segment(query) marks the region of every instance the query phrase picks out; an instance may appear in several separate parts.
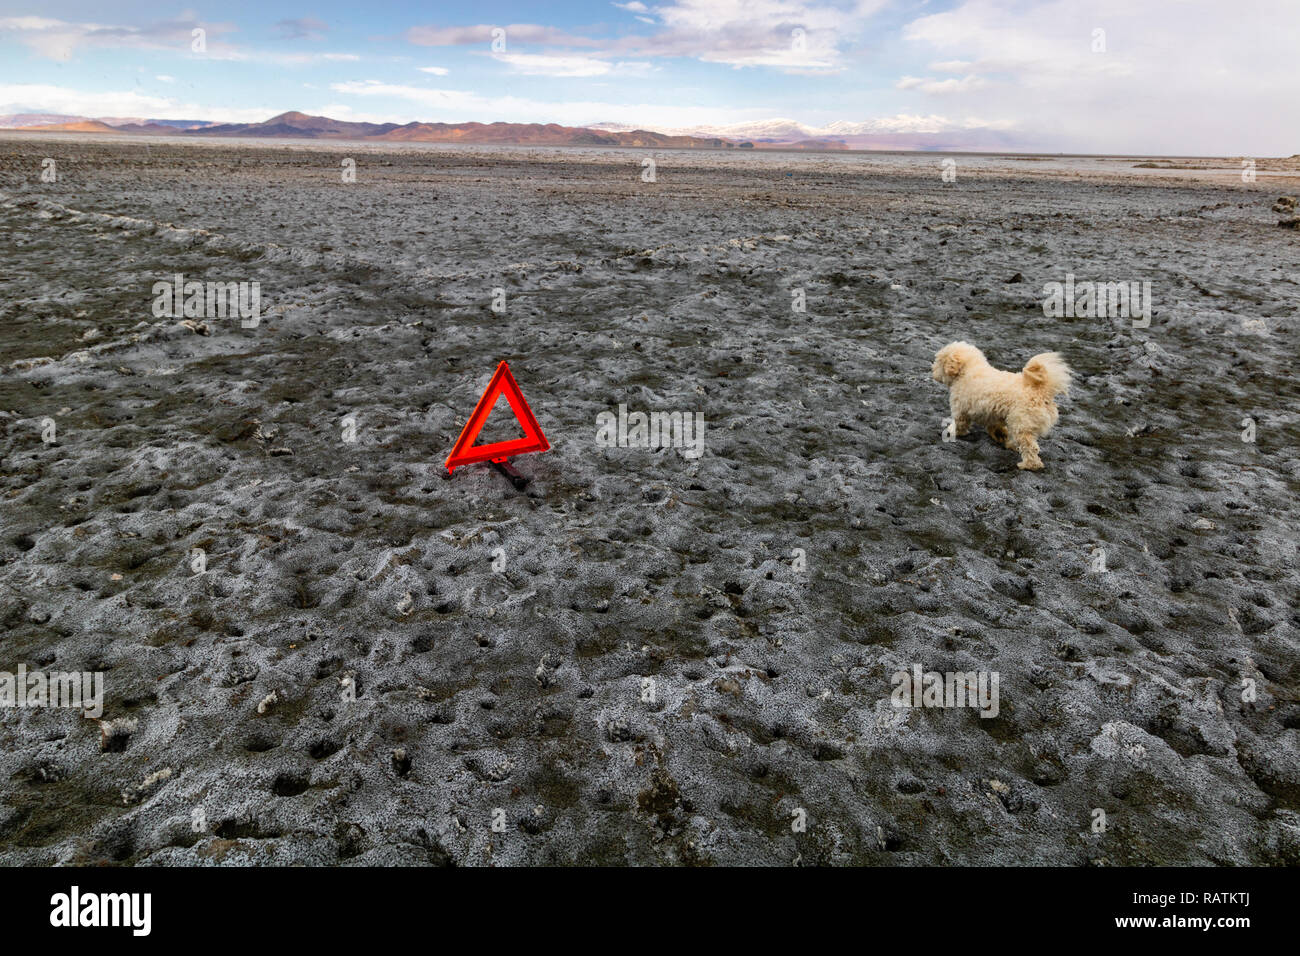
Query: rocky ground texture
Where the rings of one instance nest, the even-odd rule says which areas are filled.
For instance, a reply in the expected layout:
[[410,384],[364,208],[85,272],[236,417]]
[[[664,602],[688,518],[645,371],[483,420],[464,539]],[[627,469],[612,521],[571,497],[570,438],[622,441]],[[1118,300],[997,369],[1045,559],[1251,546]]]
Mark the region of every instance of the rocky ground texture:
[[[1295,170],[1218,178],[1133,168],[1133,161],[1034,162],[957,157],[956,182],[943,182],[938,157],[657,152],[652,183],[638,151],[308,147],[9,136],[0,149],[0,670],[103,671],[111,733],[72,710],[0,711],[0,862],[11,864],[1300,864],[1300,646],[1297,642],[1300,234],[1277,226],[1277,197],[1297,194]],[[935,349],[959,337],[981,345],[998,367],[1017,369],[1036,351],[1061,350],[1078,375],[1035,474],[983,435],[942,442],[947,392],[928,376]],[[553,448],[514,462],[533,482],[522,494],[482,465],[443,478],[445,457],[496,364],[507,359]],[[1045,318],[1043,285],[1070,275],[1095,281],[1150,280],[1155,311],[1148,329],[1121,318]],[[891,674],[912,668],[999,673],[1000,713],[893,707]],[[152,287],[179,272],[188,280],[260,282],[262,322],[155,317]],[[599,446],[595,416],[618,408],[704,414],[705,454]],[[509,415],[498,414],[484,437],[509,437]]]

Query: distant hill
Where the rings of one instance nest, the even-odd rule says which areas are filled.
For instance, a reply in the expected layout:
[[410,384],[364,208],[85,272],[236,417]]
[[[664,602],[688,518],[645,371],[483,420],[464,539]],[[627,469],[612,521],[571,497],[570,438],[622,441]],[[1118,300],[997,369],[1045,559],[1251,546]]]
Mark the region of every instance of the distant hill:
[[173,135],[183,130],[176,127],[153,121],[143,123],[139,122],[128,122],[116,124],[110,124],[115,132],[141,134]]
[[118,134],[123,131],[96,120],[81,120],[77,121],[23,127],[23,130],[32,132],[45,131]]
[[188,135],[284,138],[288,137],[315,139],[363,139],[377,136],[397,128],[397,124],[378,124],[342,121],[322,116],[311,116],[293,110],[259,123],[233,124],[222,124],[184,131]]
[[0,128],[11,129],[29,129],[42,126],[62,126],[68,124],[92,121],[102,123],[115,129],[124,129],[132,127],[155,126],[168,132],[213,125],[210,121],[198,120],[151,119],[136,117],[91,117],[79,115],[52,113],[19,113],[15,114],[0,115]]
[[733,149],[791,149],[815,151],[864,150],[1016,150],[1018,143],[1010,133],[984,128],[944,131],[890,129],[887,122],[856,123],[838,122],[817,129],[788,120],[774,120],[723,127],[697,127],[650,131],[615,123],[600,123],[585,127],[530,123],[442,123],[412,122],[408,124],[356,122],[290,111],[256,123],[215,123],[199,120],[165,120],[125,117],[92,118],[48,113],[29,113],[0,116],[0,128],[40,131],[292,139],[485,144],[541,146],[582,146]]
[[187,120],[153,119],[134,117],[98,117],[99,121],[119,129],[124,129],[130,127],[140,127],[157,128],[170,132],[217,125],[208,120]]
[[446,142],[522,145],[587,145],[698,148],[728,148],[735,144],[717,137],[674,136],[642,130],[626,132],[609,132],[580,127],[567,127],[555,124],[471,123],[457,125],[440,123],[411,123],[381,134],[375,138],[393,141]]
[[90,117],[51,113],[21,113],[17,114],[0,115],[0,128],[16,129],[83,121],[89,120]]
[[727,148],[735,145],[724,138],[664,134],[641,130],[613,132],[552,124],[527,124],[499,122],[487,124],[472,122],[457,124],[412,122],[404,125],[350,122],[290,111],[260,123],[242,124],[223,124],[185,131],[185,135],[320,139],[372,139],[388,141],[516,145],[588,145],[699,148]]

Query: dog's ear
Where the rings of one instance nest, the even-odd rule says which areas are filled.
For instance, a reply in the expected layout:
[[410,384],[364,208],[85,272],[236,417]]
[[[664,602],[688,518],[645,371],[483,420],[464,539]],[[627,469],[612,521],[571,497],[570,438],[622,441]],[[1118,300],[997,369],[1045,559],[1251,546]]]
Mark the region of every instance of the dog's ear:
[[964,362],[960,356],[956,354],[950,354],[945,358],[943,367],[945,375],[950,379],[955,379],[960,373],[963,367]]

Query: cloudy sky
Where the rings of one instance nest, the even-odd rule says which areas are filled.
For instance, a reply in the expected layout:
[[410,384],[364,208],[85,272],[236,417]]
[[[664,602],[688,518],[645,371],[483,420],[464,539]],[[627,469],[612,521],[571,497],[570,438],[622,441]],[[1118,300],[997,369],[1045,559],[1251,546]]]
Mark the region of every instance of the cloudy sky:
[[[1300,153],[1300,0],[675,0],[382,3],[263,0],[189,9],[169,4],[0,0],[0,114],[37,111],[96,116],[257,121],[290,109],[348,119],[383,121],[623,123],[655,129],[718,126],[783,118],[819,128],[839,122],[892,131],[945,131],[985,127],[1005,131],[1024,147],[1061,151],[1270,156]],[[194,29],[205,30],[205,49],[195,51]]]

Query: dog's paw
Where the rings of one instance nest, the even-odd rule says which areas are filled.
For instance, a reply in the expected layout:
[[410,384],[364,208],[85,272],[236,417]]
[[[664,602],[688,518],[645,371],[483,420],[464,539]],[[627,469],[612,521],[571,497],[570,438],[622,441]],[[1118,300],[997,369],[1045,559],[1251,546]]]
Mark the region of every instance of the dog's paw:
[[1034,470],[1032,471],[1042,470],[1044,466],[1040,459],[1031,461],[1022,460],[1017,464],[1017,468],[1024,470]]

